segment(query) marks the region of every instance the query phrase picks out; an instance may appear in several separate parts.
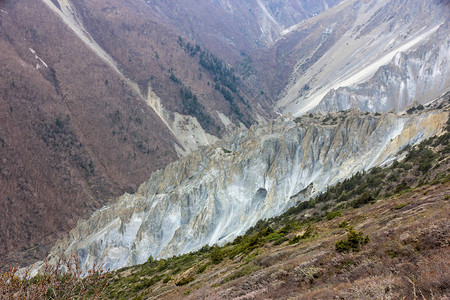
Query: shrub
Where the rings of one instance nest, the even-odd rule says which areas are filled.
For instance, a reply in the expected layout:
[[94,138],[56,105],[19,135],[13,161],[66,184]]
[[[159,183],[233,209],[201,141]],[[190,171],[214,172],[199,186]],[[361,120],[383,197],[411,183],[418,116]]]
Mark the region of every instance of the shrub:
[[227,276],[223,279],[222,283],[225,283],[245,276],[253,273],[259,269],[258,266],[255,265],[251,263],[248,265],[243,267],[239,270]]
[[422,171],[420,172],[425,173],[432,168],[432,164],[429,162],[424,162],[426,163],[422,163],[419,167],[419,171]]
[[222,250],[216,245],[215,245],[212,250],[210,254],[211,261],[215,264],[219,264],[224,258],[224,254]]
[[289,243],[290,245],[295,244],[301,241],[301,235],[297,235],[289,241]]
[[197,252],[203,253],[210,252],[212,248],[211,248],[208,244],[204,246]]
[[306,239],[312,237],[314,233],[314,227],[312,225],[308,225],[308,226],[303,234],[302,233],[301,239]]
[[362,231],[358,232],[357,232],[352,228],[354,227],[349,227],[347,230],[347,240],[341,240],[337,242],[336,241],[335,247],[336,251],[341,253],[344,252],[348,252],[351,250],[355,252],[358,252],[361,248],[361,247],[369,242],[369,238],[367,234],[364,238],[364,235]]
[[282,237],[284,238],[281,238],[275,241],[274,244],[275,245],[280,245],[289,239],[286,237]]
[[351,205],[352,205],[353,208],[358,208],[363,205],[372,202],[374,199],[372,195],[368,192],[366,191],[357,199],[353,201]]
[[207,263],[203,265],[197,270],[197,274],[199,274],[203,273],[210,264],[208,263]]
[[177,282],[176,283],[177,286],[182,286],[187,284],[195,280],[195,277],[191,276],[187,276],[189,277],[184,277],[180,280]]
[[182,82],[173,74],[171,74],[169,78],[171,79],[169,80],[171,80],[175,83],[179,84]]
[[138,292],[142,290],[146,289],[158,282],[160,279],[161,281],[161,276],[156,276],[149,279],[146,279],[142,280],[138,277],[136,282],[140,282],[132,288],[133,293],[134,292]]
[[326,217],[327,217],[328,220],[331,220],[335,218],[335,217],[339,217],[343,215],[342,214],[341,211],[331,211],[333,212],[329,212]]
[[284,238],[284,234],[283,234],[279,232],[275,232],[267,236],[265,240],[268,242],[277,242],[277,241],[282,239]]
[[350,224],[345,220],[341,222],[338,226],[340,228],[345,228]]

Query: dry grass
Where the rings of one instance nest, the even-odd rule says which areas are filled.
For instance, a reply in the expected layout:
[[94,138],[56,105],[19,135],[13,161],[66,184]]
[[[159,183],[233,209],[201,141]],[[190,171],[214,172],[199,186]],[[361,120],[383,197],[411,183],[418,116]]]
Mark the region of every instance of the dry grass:
[[38,275],[31,277],[28,269],[22,277],[17,276],[18,268],[11,268],[7,271],[0,274],[0,298],[7,300],[19,299],[28,300],[55,299],[100,299],[107,285],[107,273],[100,267],[94,267],[86,276],[82,276],[82,272],[79,263],[79,259],[76,254],[68,258],[59,258],[55,265],[51,265],[48,261],[44,262],[43,268]]
[[[190,299],[358,299],[442,299],[450,293],[450,265],[448,219],[449,203],[443,199],[450,189],[448,184],[425,187],[398,197],[381,200],[375,204],[365,206],[359,209],[359,216],[355,216],[353,210],[343,212],[343,216],[331,221],[325,220],[317,224],[318,237],[296,245],[264,247],[264,251],[251,261],[262,268],[253,273],[223,284],[209,285],[210,280],[208,272],[198,280],[197,288],[190,292]],[[370,235],[371,241],[358,252],[339,254],[334,249],[334,243],[343,236],[344,231],[336,225],[345,220]],[[406,206],[400,212],[394,207],[409,200],[412,205]],[[235,261],[226,261],[227,268],[238,263]],[[173,292],[166,295],[167,300],[174,296]]]

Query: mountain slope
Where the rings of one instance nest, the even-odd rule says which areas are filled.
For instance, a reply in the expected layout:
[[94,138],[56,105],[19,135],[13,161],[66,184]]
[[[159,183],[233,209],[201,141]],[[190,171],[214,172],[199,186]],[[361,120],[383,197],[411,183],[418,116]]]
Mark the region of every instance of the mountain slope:
[[[320,1],[298,0],[219,1],[65,0],[7,0],[0,3],[0,58],[2,65],[0,75],[0,144],[1,148],[0,213],[0,264],[17,261],[32,261],[43,256],[56,239],[75,226],[76,220],[89,214],[125,191],[132,193],[155,171],[175,160],[234,131],[274,117],[274,101],[279,99],[277,108],[283,113],[301,114],[314,109],[322,113],[354,108],[374,112],[406,109],[413,104],[429,102],[448,90],[448,9],[447,1]],[[381,150],[388,138],[384,134],[402,126],[408,117],[401,117],[396,121],[388,117],[389,125],[380,140],[373,140]],[[318,143],[322,138],[339,145],[340,140],[332,139],[332,131],[321,129],[311,138]],[[300,188],[295,181],[304,175],[293,173],[290,183],[283,183],[287,189],[281,198]],[[265,186],[258,186],[247,197],[258,199],[271,196]],[[347,125],[372,130],[379,116],[372,119]],[[345,118],[340,114],[330,114],[326,123],[335,118]],[[353,168],[350,161],[342,174],[349,174]],[[281,202],[275,211],[280,211],[289,204]],[[236,146],[224,145],[225,153]],[[218,154],[207,149],[203,155]],[[299,123],[309,126],[307,117]]]
[[[139,266],[120,270],[112,274],[105,292],[108,298],[120,299],[135,296],[154,299],[331,299],[337,297],[348,299],[400,298],[413,298],[421,294],[425,299],[444,297],[449,293],[448,283],[449,279],[448,230],[449,224],[446,212],[450,207],[447,198],[450,188],[448,182],[419,188],[391,197],[379,197],[375,204],[365,205],[359,208],[335,208],[335,217],[328,217],[319,207],[293,216],[289,222],[274,221],[261,227],[259,231],[248,235],[222,248],[205,248],[201,251],[166,260],[151,261]],[[357,236],[360,232],[363,240],[368,235],[369,242],[360,246],[358,251],[337,252],[336,242],[348,240],[349,233]],[[317,215],[313,218],[304,216],[313,212]],[[249,247],[247,252],[239,247]]]
[[10,262],[30,262],[45,255],[52,242],[75,225],[79,217],[86,217],[96,209],[126,191],[131,192],[151,174],[176,158],[214,141],[237,128],[247,126],[272,115],[270,104],[264,96],[249,89],[230,66],[187,38],[176,28],[160,18],[152,8],[141,1],[50,1],[9,0],[0,2],[0,59],[2,63],[0,75],[0,135],[1,149],[0,242],[0,267]]
[[[361,98],[368,94],[376,100],[378,94],[372,95],[370,85],[381,84],[387,86],[391,84],[387,80],[400,76],[404,82],[409,76],[417,76],[414,57],[429,61],[431,69],[442,70],[442,82],[440,76],[435,77],[421,76],[411,82],[409,88],[414,84],[426,88],[424,95],[436,97],[448,87],[448,69],[445,65],[449,59],[448,44],[448,17],[450,10],[448,3],[444,1],[411,2],[407,1],[346,1],[317,16],[295,26],[274,47],[272,51],[262,56],[259,60],[269,60],[276,66],[277,72],[259,70],[259,74],[267,74],[267,80],[274,83],[274,88],[280,92],[278,106],[280,110],[299,115],[314,109],[328,93],[341,87],[354,90],[353,85],[368,82],[369,88],[355,93]],[[380,76],[370,79],[376,73],[387,72],[392,67],[386,67],[398,52],[406,54],[411,51],[416,51],[408,65],[413,70],[393,68],[394,74],[387,78]],[[420,96],[410,95],[406,102],[396,93],[389,93],[389,102],[401,104],[400,111],[413,101],[427,101]],[[333,105],[341,96],[330,93],[328,97],[334,99],[325,101],[324,106],[331,101],[329,110],[334,109]],[[427,42],[429,43],[420,50],[414,50]],[[435,58],[434,54],[439,54],[441,58]],[[441,47],[443,53],[436,53]],[[436,84],[430,82],[437,79]],[[439,62],[445,64],[440,67]]]
[[[393,114],[373,115],[352,112],[323,117],[314,116],[293,120],[281,118],[266,125],[252,127],[248,132],[242,131],[227,141],[221,141],[169,165],[165,170],[154,173],[148,182],[144,183],[136,194],[122,196],[117,202],[97,212],[88,220],[79,223],[66,239],[57,243],[52,254],[79,252],[81,266],[85,271],[95,264],[103,263],[105,267],[113,269],[145,262],[149,256],[165,258],[198,249],[206,244],[225,243],[242,234],[259,220],[278,215],[295,204],[293,198],[304,200],[355,173],[394,160],[397,152],[407,145],[439,133],[448,118],[447,107],[442,111],[434,106],[425,112],[402,116]],[[448,107],[448,95],[444,103]]]
[[[155,260],[151,256],[144,264],[106,273],[93,272],[89,277],[81,281],[77,272],[60,276],[57,271],[40,276],[50,280],[18,280],[13,271],[0,274],[0,292],[7,296],[31,295],[31,299],[38,299],[48,292],[49,286],[56,295],[74,295],[73,288],[104,298],[119,299],[279,299],[325,299],[338,297],[348,299],[372,299],[376,298],[413,299],[419,295],[425,299],[445,298],[450,291],[449,237],[449,154],[450,118],[442,135],[433,137],[405,150],[403,160],[394,162],[391,166],[373,168],[370,172],[358,173],[342,182],[330,187],[323,193],[307,201],[301,201],[282,215],[265,220],[261,220],[243,235],[221,247],[205,245],[198,251],[166,259]],[[83,286],[83,282],[90,282],[89,286]],[[302,200],[301,195],[296,195],[297,199]]]
[[[159,169],[177,157],[173,145],[176,139],[152,110],[145,103],[131,96],[132,89],[123,83],[123,79],[114,74],[114,70],[87,47],[40,2],[32,1],[3,1],[0,5],[2,12],[0,28],[1,61],[0,100],[1,176],[0,215],[0,249],[1,263],[21,260],[20,256],[28,256],[28,260],[44,255],[47,247],[63,233],[73,227],[80,216],[86,216],[114,196],[131,191],[153,171]],[[10,252],[22,248],[24,254]],[[27,248],[33,248],[28,254]]]
[[233,0],[200,1],[174,1],[148,0],[148,5],[152,7],[163,17],[182,30],[185,34],[214,52],[221,57],[233,63],[242,59],[242,52],[248,54],[259,48],[265,48],[273,44],[283,33],[289,27],[323,12],[341,2],[340,0],[313,1],[309,0],[287,0],[279,1],[267,0],[249,1],[245,2]]
[[314,110],[324,112],[345,110],[355,108],[364,111],[400,111],[404,110],[413,104],[425,104],[450,88],[449,60],[450,56],[450,40],[448,36],[448,23],[438,29],[436,33],[432,35],[427,43],[406,54],[402,52],[398,52],[389,64],[383,66],[366,82],[353,87],[342,87],[335,90],[331,90]]

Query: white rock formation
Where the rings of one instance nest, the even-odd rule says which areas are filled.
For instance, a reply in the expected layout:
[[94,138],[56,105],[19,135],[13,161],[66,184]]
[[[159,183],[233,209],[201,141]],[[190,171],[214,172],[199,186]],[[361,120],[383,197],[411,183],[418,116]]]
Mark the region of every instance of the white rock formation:
[[[383,111],[400,111],[413,102],[422,103],[436,98],[449,88],[449,29],[448,18],[450,11],[450,6],[442,2],[431,1],[363,0],[361,1],[345,1],[326,12],[295,26],[283,38],[289,43],[298,43],[296,47],[290,47],[291,51],[301,47],[302,52],[295,52],[297,63],[287,85],[280,95],[277,107],[283,113],[290,112],[296,117],[311,111],[335,111],[356,107],[370,111],[375,111],[379,108]],[[296,34],[300,36],[298,40],[288,38]]]
[[[89,269],[95,264],[104,264],[105,268],[115,269],[145,262],[150,255],[156,258],[162,258],[193,251],[207,244],[225,243],[244,233],[260,219],[272,217],[280,214],[300,200],[306,199],[356,172],[380,165],[394,158],[396,153],[406,145],[439,133],[448,118],[448,113],[436,110],[413,115],[384,114],[379,116],[359,113],[354,111],[335,115],[337,124],[333,125],[324,125],[313,118],[305,117],[298,124],[290,118],[282,117],[265,125],[253,126],[247,131],[241,131],[227,141],[220,141],[210,146],[205,147],[153,174],[134,195],[126,194],[119,198],[117,202],[95,213],[89,220],[81,221],[66,239],[57,243],[50,254],[79,252],[83,270]],[[300,190],[305,192],[292,199]]]
[[369,80],[354,87],[341,87],[337,89],[332,89],[321,101],[314,111],[325,112],[346,110],[354,108],[364,111],[376,112],[387,111],[401,111],[414,104],[424,104],[444,93],[450,89],[450,38],[448,34],[448,24],[444,25],[430,39],[427,43],[408,53],[397,52],[389,64],[381,67]]

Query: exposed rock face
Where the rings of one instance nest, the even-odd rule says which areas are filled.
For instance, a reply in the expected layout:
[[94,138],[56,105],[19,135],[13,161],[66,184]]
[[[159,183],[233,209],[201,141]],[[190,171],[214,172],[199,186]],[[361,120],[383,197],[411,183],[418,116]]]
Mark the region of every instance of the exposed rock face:
[[387,111],[402,111],[412,104],[424,104],[437,97],[450,88],[450,39],[448,35],[448,22],[437,31],[426,44],[409,53],[398,52],[390,63],[380,68],[370,80],[355,87],[343,87],[331,90],[314,110],[321,112],[348,110],[354,108],[364,111],[376,112]]
[[[368,111],[402,109],[412,102],[422,102],[429,101],[443,93],[442,88],[448,88],[448,63],[450,59],[448,41],[448,17],[450,10],[448,3],[441,1],[398,1],[364,0],[362,1],[346,1],[317,16],[295,26],[275,45],[276,57],[272,59],[278,63],[278,72],[271,72],[273,81],[280,81],[284,87],[279,96],[278,106],[281,112],[290,112],[296,117],[314,109],[324,100],[318,111],[332,111],[352,107],[359,107]],[[289,71],[293,61],[296,67]],[[270,61],[270,56],[264,58]]]
[[154,173],[148,181],[141,185],[135,195],[125,194],[115,203],[97,212],[87,221],[81,221],[66,239],[56,244],[52,253],[79,251],[83,270],[101,262],[107,268],[113,269],[145,262],[150,255],[161,258],[196,250],[206,244],[225,243],[243,233],[260,219],[277,216],[295,203],[325,190],[329,186],[353,174],[387,162],[393,159],[398,151],[406,145],[439,133],[448,118],[448,111],[431,110],[420,114],[399,116],[395,114],[372,115],[353,112],[337,114],[335,124],[327,125],[313,118],[305,117],[295,122],[289,118],[280,118],[264,126],[253,126],[247,131],[241,131],[227,141],[219,141],[169,165],[163,170]]

